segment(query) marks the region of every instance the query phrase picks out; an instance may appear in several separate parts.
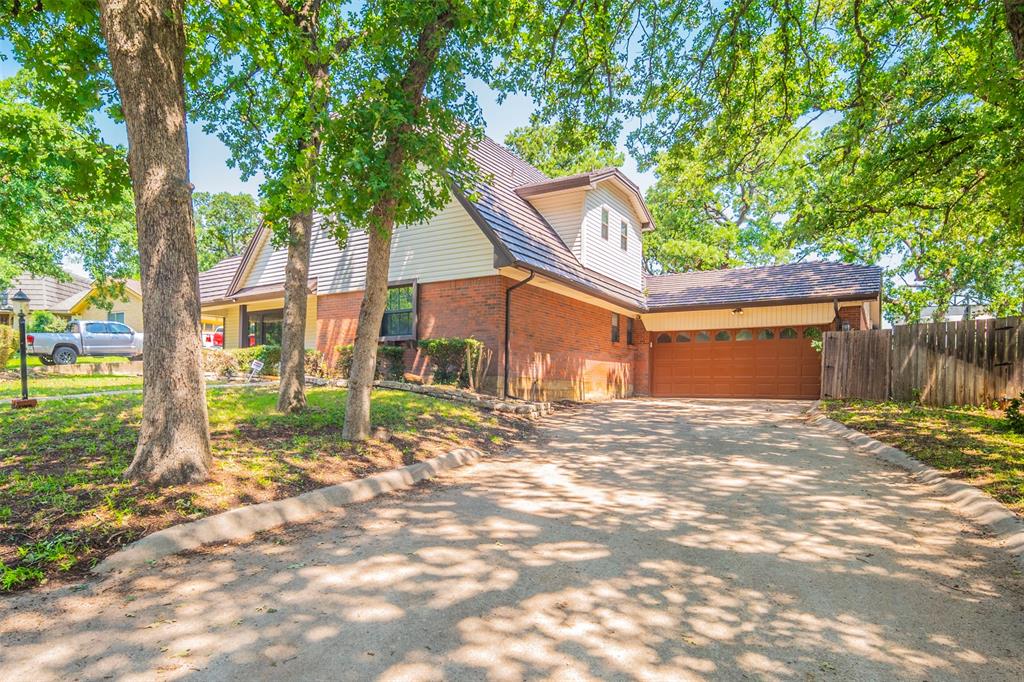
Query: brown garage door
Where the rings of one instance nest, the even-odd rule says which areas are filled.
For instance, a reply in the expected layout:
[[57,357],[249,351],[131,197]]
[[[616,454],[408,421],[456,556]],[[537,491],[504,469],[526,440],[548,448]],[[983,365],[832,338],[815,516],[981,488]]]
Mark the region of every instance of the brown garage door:
[[812,347],[812,340],[821,338],[821,329],[816,327],[794,326],[732,330],[707,330],[654,333],[652,391],[655,396],[709,397],[819,398],[820,392],[821,354]]

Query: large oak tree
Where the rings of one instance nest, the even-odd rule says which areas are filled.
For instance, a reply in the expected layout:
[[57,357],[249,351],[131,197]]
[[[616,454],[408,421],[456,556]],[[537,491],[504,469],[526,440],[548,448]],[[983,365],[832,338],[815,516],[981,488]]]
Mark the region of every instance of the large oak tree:
[[616,95],[626,75],[618,70],[614,50],[628,32],[635,4],[613,1],[595,7],[568,0],[540,4],[523,0],[426,0],[415,3],[373,0],[361,6],[351,24],[359,37],[338,93],[344,103],[330,122],[332,143],[324,149],[343,218],[368,230],[368,258],[365,290],[359,313],[343,434],[349,439],[366,439],[370,431],[370,400],[381,322],[386,304],[391,242],[397,225],[418,229],[451,200],[451,189],[471,193],[481,177],[470,152],[482,134],[481,114],[467,81],[478,78],[500,94],[520,91],[534,97],[541,119],[565,121],[596,132],[600,140],[613,140],[621,123],[616,115],[623,102]]
[[[968,294],[1000,312],[1019,311],[1024,300],[1024,157],[1024,53],[1021,46],[1024,5],[1020,1],[926,0],[894,4],[880,0],[863,0],[834,4],[764,0],[711,4],[695,1],[662,8],[645,21],[653,40],[641,46],[636,62],[636,110],[645,123],[631,138],[637,149],[649,152],[647,159],[701,158],[714,167],[740,168],[772,149],[787,151],[749,178],[753,187],[770,186],[780,173],[802,178],[802,188],[776,223],[788,240],[810,251],[856,261],[893,263],[886,294],[895,317],[913,317],[927,303],[943,310],[954,295]],[[813,137],[802,167],[789,164],[788,146]],[[726,198],[733,190],[728,182],[712,188]]]
[[220,0],[192,5],[188,24],[191,44],[189,76],[193,109],[231,150],[230,162],[238,166],[246,177],[259,173],[266,177],[261,189],[264,225],[271,230],[274,242],[287,248],[278,410],[290,413],[305,408],[304,352],[310,258],[315,212],[327,218],[318,228],[328,228],[341,243],[346,239],[346,224],[332,220],[338,211],[333,198],[333,183],[324,179],[322,150],[332,129],[328,123],[341,96],[336,85],[345,75],[346,58],[355,37],[348,23],[349,7],[312,0]]
[[204,378],[200,363],[201,344],[196,247],[192,210],[185,117],[183,0],[102,0],[96,5],[71,1],[21,5],[0,24],[20,60],[30,68],[41,83],[36,93],[55,109],[76,114],[104,106],[125,121],[128,135],[128,165],[134,199],[145,322],[143,417],[136,453],[126,475],[158,484],[174,484],[205,479],[211,462]]

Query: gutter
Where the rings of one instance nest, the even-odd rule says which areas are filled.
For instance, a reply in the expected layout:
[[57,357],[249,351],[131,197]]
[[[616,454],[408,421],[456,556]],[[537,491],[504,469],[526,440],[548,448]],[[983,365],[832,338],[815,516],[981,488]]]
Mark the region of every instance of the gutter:
[[512,292],[517,289],[529,283],[535,277],[535,273],[531,269],[529,276],[506,289],[505,296],[505,315],[504,338],[503,374],[502,397],[505,399],[516,396],[510,396],[508,388],[509,386],[509,372],[510,338],[511,334],[510,323]]

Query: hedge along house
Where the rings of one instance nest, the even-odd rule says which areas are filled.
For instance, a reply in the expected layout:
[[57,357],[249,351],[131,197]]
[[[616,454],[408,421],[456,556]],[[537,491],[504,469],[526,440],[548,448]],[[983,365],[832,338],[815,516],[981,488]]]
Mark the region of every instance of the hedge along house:
[[[835,264],[807,264],[765,269],[725,271],[747,283],[745,291],[765,290],[763,300],[743,298],[743,310],[772,310],[771,314],[733,314],[738,304],[723,295],[713,300],[697,295],[712,286],[702,279],[707,273],[645,278],[642,265],[642,234],[654,226],[639,189],[616,168],[551,179],[493,141],[485,138],[473,153],[488,181],[465,192],[455,187],[447,207],[426,224],[397,227],[392,243],[389,299],[381,330],[381,343],[406,345],[407,374],[429,381],[432,365],[415,344],[418,339],[473,336],[485,347],[479,373],[482,390],[521,397],[552,399],[599,399],[637,395],[704,395],[712,393],[690,366],[705,363],[702,333],[718,339],[726,331],[737,347],[745,343],[746,333],[771,329],[773,340],[790,342],[790,326],[799,334],[795,345],[813,351],[802,335],[808,327],[838,328],[839,320],[849,318],[859,329],[879,322],[880,270]],[[280,342],[286,250],[274,248],[267,229],[260,229],[241,256],[226,259],[199,277],[204,318],[219,316],[224,322],[226,348]],[[333,358],[337,346],[353,343],[365,277],[367,238],[364,231],[353,229],[343,249],[323,229],[313,231],[305,344]],[[772,387],[764,380],[727,394],[812,397],[809,381]],[[792,354],[756,335],[757,358],[779,368],[776,377],[792,375]],[[672,346],[681,333],[692,332],[701,353],[664,352],[655,341],[671,331]],[[791,296],[762,274],[774,271],[793,287]],[[707,361],[731,356],[720,339]],[[742,360],[746,346],[734,352]]]

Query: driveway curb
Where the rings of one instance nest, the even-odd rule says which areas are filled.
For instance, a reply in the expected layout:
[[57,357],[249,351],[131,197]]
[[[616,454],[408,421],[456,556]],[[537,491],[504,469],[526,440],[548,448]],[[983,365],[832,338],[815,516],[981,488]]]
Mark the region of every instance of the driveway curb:
[[135,542],[105,559],[92,569],[92,573],[105,574],[123,571],[169,555],[209,545],[246,539],[257,533],[290,523],[303,523],[343,506],[366,501],[387,493],[408,488],[421,481],[432,478],[446,471],[475,462],[483,455],[480,451],[470,448],[459,448],[432,459],[352,481],[311,491],[294,497],[237,508],[192,522],[178,525],[158,531]]
[[857,448],[909,472],[914,480],[926,484],[945,497],[950,506],[969,519],[989,529],[1016,560],[1020,566],[1024,568],[1024,521],[1002,504],[973,486],[950,478],[938,470],[920,461],[901,450],[883,443],[865,434],[833,420],[821,413],[819,400],[806,413],[808,422],[831,434],[848,440]]

